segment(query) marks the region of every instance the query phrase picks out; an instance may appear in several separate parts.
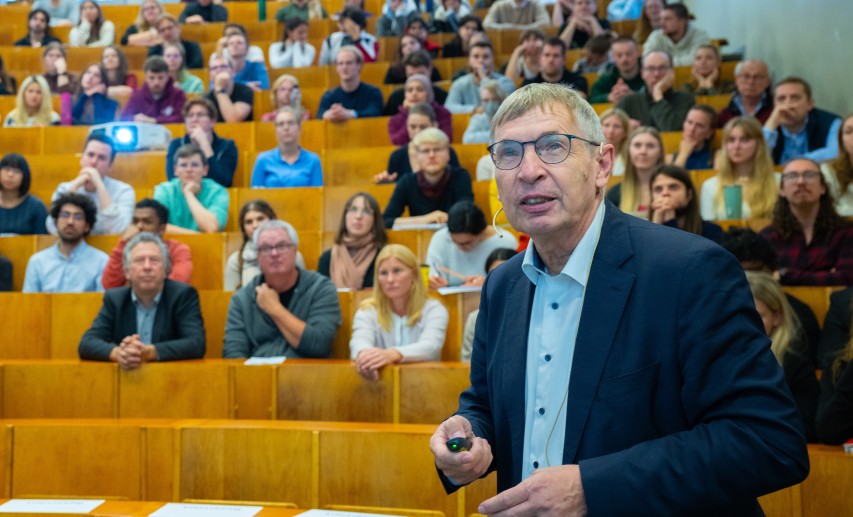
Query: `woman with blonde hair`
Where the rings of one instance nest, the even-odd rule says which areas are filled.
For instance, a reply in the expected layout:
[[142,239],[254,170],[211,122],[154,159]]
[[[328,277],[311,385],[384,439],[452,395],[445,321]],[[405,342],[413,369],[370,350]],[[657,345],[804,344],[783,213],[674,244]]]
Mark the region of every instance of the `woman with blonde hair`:
[[746,276],[753,295],[756,309],[763,323],[766,335],[771,338],[771,349],[777,361],[783,369],[786,382],[794,397],[805,429],[807,442],[815,442],[815,424],[819,387],[814,367],[806,353],[806,339],[796,315],[790,305],[781,286],[768,272],[746,271]]
[[16,107],[5,118],[3,127],[42,127],[50,125],[57,125],[60,121],[60,115],[53,110],[50,88],[44,77],[37,75],[32,75],[25,78],[18,91],[16,98]]
[[143,0],[140,5],[139,12],[134,24],[128,27],[120,41],[122,45],[149,47],[160,43],[160,37],[156,27],[159,17],[163,14],[164,10],[158,0]]
[[440,301],[428,298],[425,286],[421,278],[419,261],[413,252],[403,245],[391,244],[384,247],[376,257],[374,270],[374,289],[371,297],[362,302],[353,319],[353,329],[350,342],[351,357],[359,373],[367,379],[378,380],[380,370],[385,366],[402,362],[435,361],[440,360],[449,318],[447,310]]
[[625,167],[628,160],[628,139],[626,138],[630,133],[630,118],[625,111],[618,108],[609,108],[600,114],[599,118],[601,122],[603,132],[606,142],[614,146],[616,158],[611,174],[613,176],[623,176],[625,171]]
[[203,94],[206,90],[205,86],[202,80],[188,71],[186,64],[185,57],[185,50],[181,44],[177,43],[165,43],[163,46],[163,57],[167,64],[170,76],[172,77],[174,84],[181,88],[187,94]]
[[294,76],[289,74],[283,74],[276,79],[273,83],[270,91],[270,95],[273,106],[273,110],[263,115],[261,120],[265,122],[274,122],[277,114],[280,109],[286,106],[301,110],[301,119],[303,122],[310,119],[310,113],[306,108],[301,105],[302,97],[298,79]]
[[664,147],[659,131],[652,127],[643,126],[636,129],[632,132],[628,141],[628,157],[622,182],[616,185],[607,192],[607,199],[617,206],[624,212],[634,214],[644,214],[648,212],[651,201],[650,179],[652,175],[664,161]]
[[719,95],[733,93],[736,89],[734,81],[720,78],[722,58],[717,46],[710,44],[698,46],[694,53],[694,59],[691,70],[691,80],[682,87],[683,91],[699,96]]
[[821,163],[821,170],[835,202],[835,208],[839,215],[848,217],[853,215],[853,114],[849,114],[844,120],[838,134],[838,144],[839,154],[836,159]]
[[702,186],[700,207],[702,218],[706,220],[718,220],[727,218],[723,192],[727,185],[742,185],[742,218],[770,218],[778,197],[779,177],[774,172],[774,165],[760,123],[754,117],[737,117],[730,120],[723,129],[722,146],[716,166],[717,175],[705,181]]
[[642,12],[633,35],[638,44],[642,45],[653,31],[660,28],[660,17],[663,9],[667,4],[667,0],[646,0],[642,8]]

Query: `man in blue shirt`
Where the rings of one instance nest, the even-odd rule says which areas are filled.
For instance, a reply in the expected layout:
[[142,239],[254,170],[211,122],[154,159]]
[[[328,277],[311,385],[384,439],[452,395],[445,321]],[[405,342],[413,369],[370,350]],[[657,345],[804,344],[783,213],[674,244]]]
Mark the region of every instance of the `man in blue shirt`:
[[842,121],[838,115],[816,108],[812,95],[810,85],[804,80],[798,77],[788,77],[779,82],[774,89],[774,108],[764,127],[764,135],[776,164],[784,164],[794,158],[803,157],[819,163],[836,158],[838,154],[838,134]]
[[106,292],[102,308],[89,329],[82,336],[78,351],[81,359],[117,362],[125,370],[136,369],[146,362],[202,358],[205,351],[205,332],[202,320],[198,294],[194,288],[186,284],[167,279],[171,269],[171,261],[167,247],[157,234],[143,231],[130,239],[123,253],[123,266],[130,286],[111,289]]
[[73,192],[60,195],[53,203],[50,215],[55,223],[59,239],[54,245],[33,255],[30,259],[26,271],[23,289],[24,293],[53,292],[85,292],[102,291],[101,277],[108,260],[107,254],[86,244],[84,237],[89,234],[96,221],[97,209],[93,201],[87,196]]
[[335,58],[335,67],[340,80],[340,86],[324,93],[321,99],[318,111],[317,118],[334,122],[343,122],[355,118],[374,117],[381,116],[383,105],[383,99],[381,91],[374,86],[366,84],[361,81],[360,75],[363,64],[363,56],[354,46],[343,46],[338,52]]
[[254,90],[268,90],[270,87],[270,82],[267,70],[264,62],[252,61],[248,59],[248,55],[250,46],[247,36],[241,32],[235,32],[227,36],[226,45],[235,73],[233,81],[250,87]]

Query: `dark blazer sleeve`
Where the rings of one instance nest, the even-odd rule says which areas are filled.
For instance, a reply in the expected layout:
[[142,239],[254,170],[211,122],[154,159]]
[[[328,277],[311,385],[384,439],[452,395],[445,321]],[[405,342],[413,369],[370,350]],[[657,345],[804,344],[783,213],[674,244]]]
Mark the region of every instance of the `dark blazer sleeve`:
[[214,149],[214,154],[209,161],[209,168],[208,177],[226,188],[231,188],[238,160],[238,152],[234,141],[229,139],[224,139],[220,137],[218,141],[219,145]]
[[177,282],[167,280],[164,295],[155,317],[153,343],[157,351],[159,360],[164,361],[192,359],[203,358],[206,348],[205,333],[197,290],[191,286]]
[[390,199],[383,213],[383,217],[386,229],[392,229],[395,220],[402,215],[407,205],[408,193],[411,189],[416,187],[413,183],[414,175],[410,174],[397,181],[397,183]]
[[331,252],[331,248],[322,253],[318,261],[318,265],[317,272],[327,277],[330,277],[330,268]]
[[[798,408],[805,432],[806,440],[811,443],[816,441],[815,423],[820,389],[813,364],[805,351],[801,353],[790,352],[785,355],[783,361],[783,369],[787,385],[791,391]],[[800,347],[805,350],[805,344]]]
[[[129,295],[129,288],[124,287],[115,289],[107,290],[104,295],[102,307],[90,327],[83,335],[79,344],[78,353],[81,359],[90,360],[109,361],[109,355],[112,350],[126,336],[116,337],[115,330],[119,323],[118,319],[121,317],[121,300]],[[135,320],[133,324],[135,329]]]
[[177,150],[180,146],[184,144],[184,137],[174,138],[170,143],[167,151],[166,162],[166,180],[168,181],[174,178],[174,160],[175,154]]

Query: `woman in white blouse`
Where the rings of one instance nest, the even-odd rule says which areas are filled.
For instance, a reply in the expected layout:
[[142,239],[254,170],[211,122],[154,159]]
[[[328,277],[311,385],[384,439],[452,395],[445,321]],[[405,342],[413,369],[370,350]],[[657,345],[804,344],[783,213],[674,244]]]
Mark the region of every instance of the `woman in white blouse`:
[[86,0],[80,4],[80,14],[79,23],[71,29],[69,36],[69,42],[71,47],[104,47],[113,44],[115,36],[115,25],[110,21],[105,19],[100,7],[94,0]]
[[316,53],[316,48],[308,43],[308,22],[299,18],[291,18],[286,22],[282,41],[271,44],[269,48],[269,61],[272,68],[301,68],[313,65]]
[[362,303],[354,317],[352,334],[350,342],[351,356],[359,373],[368,380],[378,380],[380,370],[387,365],[403,362],[436,361],[440,359],[448,322],[448,311],[439,301],[427,298],[426,290],[420,274],[418,259],[406,246],[395,244],[384,246],[377,256],[375,264],[375,274],[373,295]]

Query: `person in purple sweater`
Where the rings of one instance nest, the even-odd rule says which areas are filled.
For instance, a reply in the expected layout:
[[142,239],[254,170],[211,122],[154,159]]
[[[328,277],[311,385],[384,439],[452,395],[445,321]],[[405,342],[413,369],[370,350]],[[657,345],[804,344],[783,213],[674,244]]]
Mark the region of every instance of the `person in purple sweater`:
[[158,123],[162,124],[183,122],[182,110],[186,100],[185,94],[180,88],[176,87],[170,75],[166,61],[161,56],[151,56],[146,61],[144,65],[145,78],[143,87],[135,91],[130,98],[121,116],[121,120],[132,120],[138,122]]

